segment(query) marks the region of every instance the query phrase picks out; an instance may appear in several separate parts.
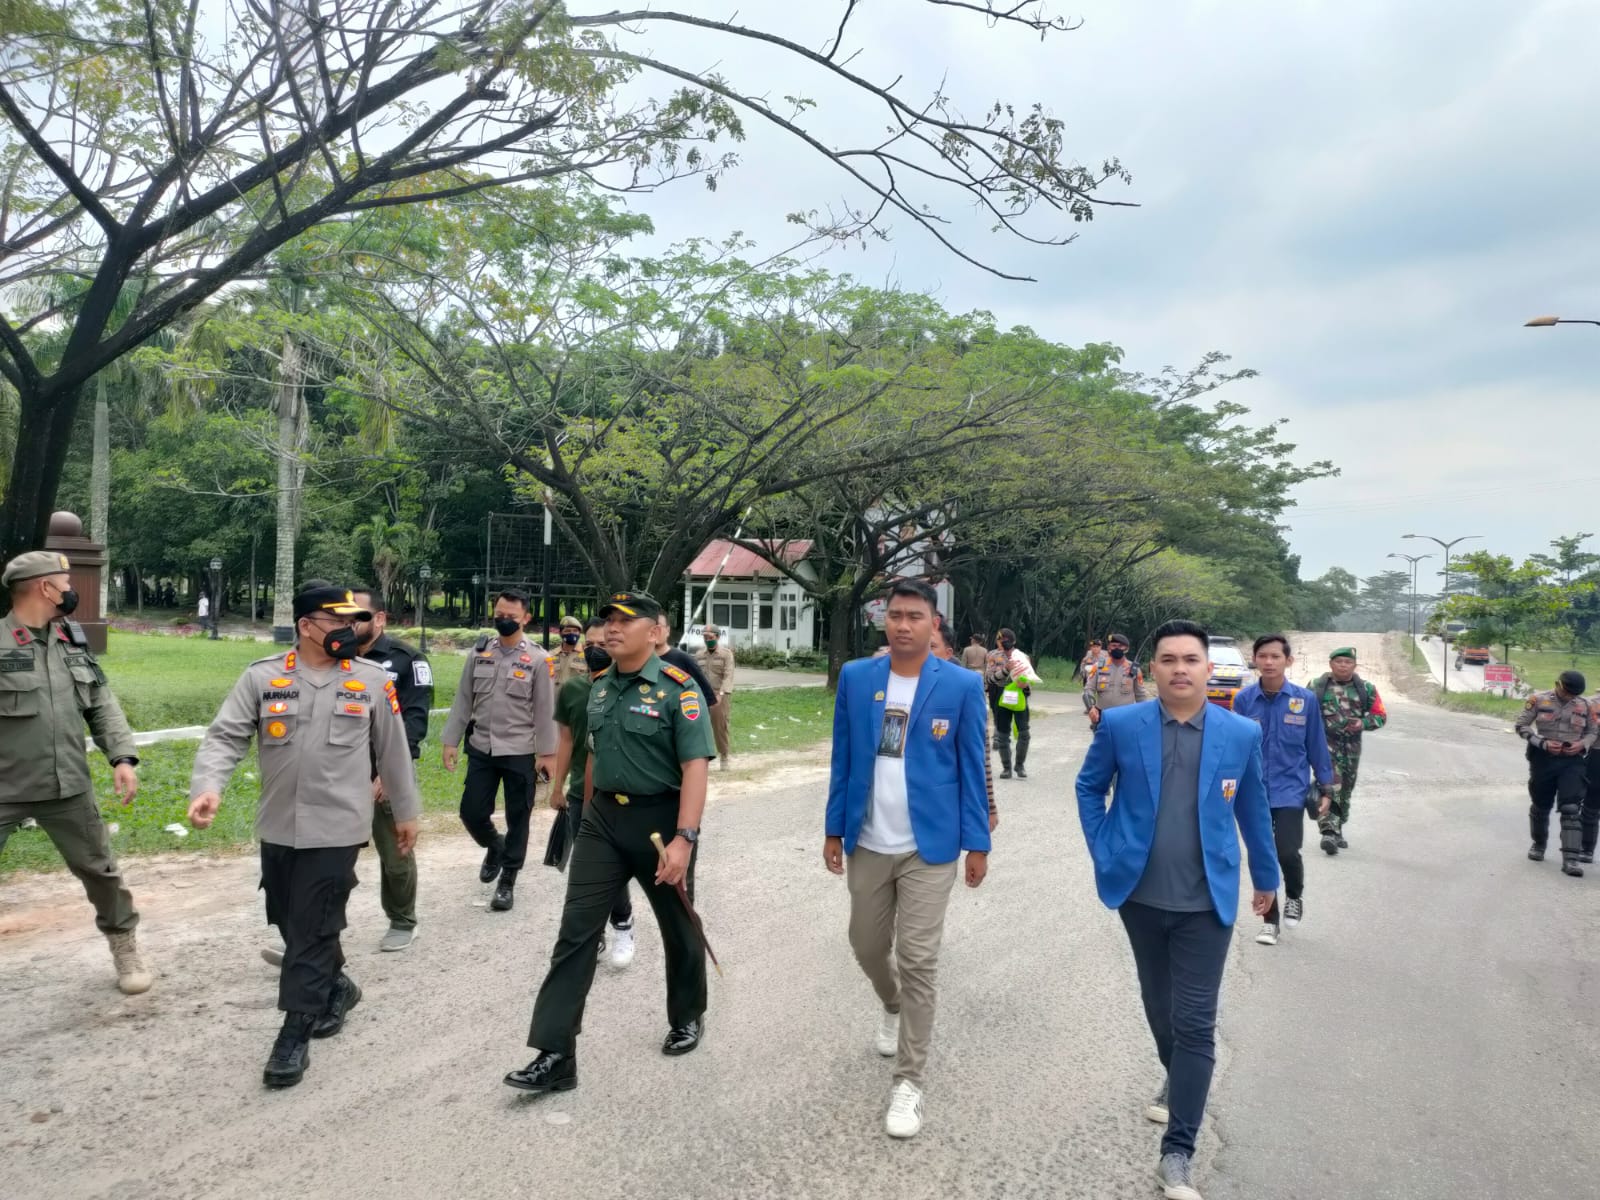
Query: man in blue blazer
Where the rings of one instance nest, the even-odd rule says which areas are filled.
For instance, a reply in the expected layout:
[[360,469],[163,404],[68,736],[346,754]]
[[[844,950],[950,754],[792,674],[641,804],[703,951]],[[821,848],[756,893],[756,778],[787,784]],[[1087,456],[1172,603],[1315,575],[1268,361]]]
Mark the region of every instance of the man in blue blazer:
[[959,853],[966,850],[966,885],[977,888],[985,878],[990,837],[985,774],[987,715],[981,676],[929,653],[939,613],[933,589],[919,580],[901,580],[891,590],[885,619],[890,655],[846,663],[838,683],[823,860],[833,874],[845,874],[846,857],[851,908],[849,939],[856,957],[883,1005],[875,1047],[882,1056],[897,1058],[885,1127],[891,1137],[908,1138],[921,1131],[924,1077],[935,1012],[937,961]]
[[1210,674],[1208,633],[1193,621],[1170,621],[1155,631],[1151,674],[1160,700],[1105,710],[1076,781],[1079,814],[1094,866],[1098,894],[1107,907],[1119,910],[1135,959],[1144,1008],[1168,1082],[1145,1111],[1150,1119],[1167,1124],[1158,1172],[1167,1200],[1200,1200],[1192,1179],[1192,1159],[1212,1075],[1217,1004],[1239,898],[1241,837],[1248,850],[1256,914],[1264,913],[1274,900],[1279,875],[1262,766],[1260,730],[1253,723],[1207,703],[1204,690]]

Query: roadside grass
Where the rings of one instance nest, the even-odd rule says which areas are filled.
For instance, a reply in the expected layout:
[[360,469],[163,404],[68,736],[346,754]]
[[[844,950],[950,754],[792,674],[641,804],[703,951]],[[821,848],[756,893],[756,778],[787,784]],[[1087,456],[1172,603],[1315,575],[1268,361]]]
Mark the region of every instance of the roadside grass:
[[1041,690],[1063,692],[1082,692],[1082,680],[1073,678],[1079,663],[1061,658],[1047,657],[1034,661],[1034,669],[1044,682],[1039,686]]
[[[197,741],[164,742],[140,748],[140,793],[132,806],[126,808],[114,797],[108,764],[98,752],[90,752],[90,765],[103,819],[117,826],[111,835],[112,850],[119,858],[155,853],[232,853],[251,845],[259,791],[259,768],[253,751],[241,762],[223,796],[223,803],[212,828],[202,831],[187,827],[188,787]],[[822,688],[802,687],[735,693],[730,726],[734,755],[792,750],[825,741],[831,736],[833,697]],[[425,813],[453,814],[458,811],[465,768],[459,764],[454,774],[443,770],[439,739],[445,716],[434,715],[417,770]],[[42,829],[17,829],[0,855],[0,879],[18,870],[62,870],[60,858]],[[187,835],[169,833],[167,825],[182,825]],[[231,673],[221,690],[232,686]],[[185,720],[173,724],[204,723]]]
[[1517,698],[1508,698],[1481,692],[1452,692],[1440,694],[1437,701],[1438,706],[1453,711],[1514,719],[1525,708],[1525,701]]
[[[128,633],[114,630],[109,633],[108,652],[99,659],[132,727],[137,731],[209,724],[246,665],[281,649],[262,642]],[[430,655],[435,668],[435,707],[448,707],[454,698],[461,672],[461,659],[455,654]]]
[[1544,690],[1553,687],[1557,676],[1564,670],[1576,669],[1582,672],[1590,682],[1592,691],[1596,682],[1600,680],[1600,654],[1580,653],[1575,657],[1569,653],[1531,650],[1519,647],[1511,647],[1511,661],[1521,678],[1534,690]]

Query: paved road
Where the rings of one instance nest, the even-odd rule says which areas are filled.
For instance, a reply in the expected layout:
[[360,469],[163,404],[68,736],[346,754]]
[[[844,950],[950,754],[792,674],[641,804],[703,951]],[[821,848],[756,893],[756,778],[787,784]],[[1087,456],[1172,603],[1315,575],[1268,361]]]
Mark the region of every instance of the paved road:
[[[873,1000],[845,945],[846,892],[818,865],[821,758],[803,755],[768,779],[716,779],[701,878],[701,901],[729,977],[713,981],[708,1042],[685,1060],[664,1060],[660,940],[646,927],[631,971],[599,974],[588,1009],[578,1092],[528,1101],[500,1086],[499,1075],[520,1062],[530,1002],[553,938],[560,880],[534,867],[512,915],[488,914],[473,870],[478,853],[444,825],[423,846],[423,938],[403,956],[374,953],[382,924],[366,859],[346,941],[367,996],[338,1040],[317,1044],[306,1083],[286,1094],[263,1093],[258,1074],[277,1022],[253,866],[244,860],[142,862],[132,874],[161,978],[150,995],[124,999],[110,989],[106,955],[70,878],[9,881],[0,904],[0,1131],[6,1195],[135,1200],[263,1196],[758,1198],[1155,1197],[1150,1174],[1158,1138],[1138,1110],[1158,1079],[1119,924],[1096,903],[1068,789],[1085,742],[1079,717],[1040,718],[1030,781],[1001,785],[1002,822],[988,884],[953,900],[925,1132],[915,1143],[892,1144],[880,1132],[889,1071],[872,1052]],[[1522,761],[1502,722],[1420,708],[1386,694],[1394,719],[1370,743],[1347,855],[1309,863],[1308,922],[1274,950],[1253,945],[1243,924],[1225,988],[1220,1071],[1201,1153],[1207,1200],[1546,1198],[1593,1195],[1600,1159],[1593,1123],[1600,1106],[1599,875],[1576,882],[1526,860]],[[1308,641],[1300,662],[1306,676],[1328,648]]]
[[[1458,669],[1453,649],[1449,655],[1448,672],[1448,685],[1450,690],[1480,692],[1484,686],[1484,671],[1482,665],[1462,664]],[[1432,676],[1435,683],[1442,683],[1445,666],[1445,645],[1437,635],[1425,640],[1419,636],[1416,643],[1426,659]]]

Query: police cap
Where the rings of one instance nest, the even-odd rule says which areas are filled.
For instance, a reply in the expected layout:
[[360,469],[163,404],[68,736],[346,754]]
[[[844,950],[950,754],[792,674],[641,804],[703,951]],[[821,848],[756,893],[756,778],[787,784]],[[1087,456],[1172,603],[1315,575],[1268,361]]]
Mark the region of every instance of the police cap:
[[293,615],[295,620],[320,613],[328,613],[332,615],[366,621],[372,619],[372,613],[355,603],[351,591],[336,587],[316,587],[305,589],[293,598]]

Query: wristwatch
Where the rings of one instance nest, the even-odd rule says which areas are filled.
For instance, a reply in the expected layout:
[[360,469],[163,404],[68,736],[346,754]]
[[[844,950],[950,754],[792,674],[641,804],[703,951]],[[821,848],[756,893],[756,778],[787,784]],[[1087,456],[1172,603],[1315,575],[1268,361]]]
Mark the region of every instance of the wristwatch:
[[697,844],[698,840],[699,832],[698,828],[680,828],[676,830],[677,836],[682,838],[692,845]]
[[140,760],[136,757],[132,756],[120,756],[110,761],[110,765],[114,766],[125,764],[136,766]]

